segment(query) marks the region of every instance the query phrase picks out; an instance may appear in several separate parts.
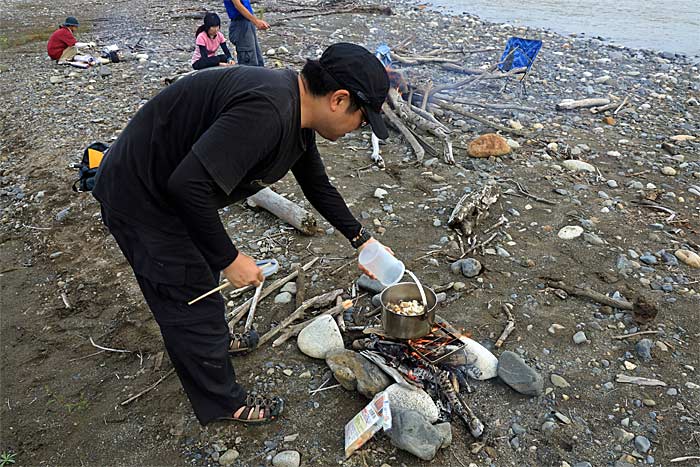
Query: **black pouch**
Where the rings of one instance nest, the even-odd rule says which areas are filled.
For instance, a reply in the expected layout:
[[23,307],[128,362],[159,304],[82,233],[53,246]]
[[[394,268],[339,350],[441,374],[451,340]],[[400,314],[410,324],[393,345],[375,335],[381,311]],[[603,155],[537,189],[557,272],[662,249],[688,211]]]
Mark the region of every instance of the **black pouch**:
[[100,142],[94,142],[87,147],[84,151],[82,160],[80,164],[76,164],[73,166],[79,170],[78,174],[79,178],[73,183],[72,188],[74,192],[90,192],[94,187],[96,174],[103,157],[109,146]]

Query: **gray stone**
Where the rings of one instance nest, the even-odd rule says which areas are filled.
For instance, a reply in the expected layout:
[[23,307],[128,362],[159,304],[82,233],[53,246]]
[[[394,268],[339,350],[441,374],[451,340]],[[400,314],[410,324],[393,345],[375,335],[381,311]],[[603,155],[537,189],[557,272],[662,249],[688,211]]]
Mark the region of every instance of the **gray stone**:
[[328,354],[326,358],[326,362],[333,373],[336,380],[347,390],[356,390],[367,398],[372,399],[375,394],[384,390],[390,385],[391,381],[383,371],[364,357],[358,353],[350,350],[342,349]]
[[517,423],[513,423],[511,426],[511,429],[515,435],[522,435],[526,433],[527,432],[526,428]]
[[481,263],[477,260],[473,258],[467,258],[458,260],[451,264],[450,268],[453,273],[457,273],[461,272],[465,277],[471,278],[477,276],[481,271],[482,267]]
[[520,393],[528,395],[540,395],[543,391],[544,382],[541,376],[533,369],[526,364],[523,359],[513,352],[506,351],[501,354],[498,364],[498,376],[513,389]]
[[281,292],[285,292],[289,293],[293,295],[297,293],[297,287],[296,283],[292,281],[293,282],[289,282],[282,287]]
[[433,423],[438,420],[439,411],[435,403],[427,393],[421,389],[408,389],[398,384],[393,384],[384,391],[389,398],[393,414],[394,409],[416,411],[428,420],[428,422]]
[[650,448],[651,447],[651,443],[649,439],[644,436],[640,435],[635,437],[634,442],[634,443],[636,450],[642,453],[646,453]]
[[358,288],[374,293],[372,294],[377,294],[383,291],[385,287],[382,283],[377,280],[374,280],[367,276],[363,274],[357,281]]
[[394,409],[392,406],[392,428],[389,434],[392,444],[398,448],[406,451],[424,460],[429,461],[433,459],[443,442],[443,438],[438,430],[429,423],[424,416],[417,412],[412,410]]
[[588,341],[587,337],[583,331],[579,331],[573,335],[573,342],[576,344],[582,344]]
[[299,333],[297,340],[298,348],[305,354],[313,358],[324,359],[330,352],[344,348],[343,338],[333,317],[329,315],[324,315],[318,317]]
[[299,467],[300,463],[300,453],[296,451],[292,450],[288,450],[280,452],[272,458],[272,463],[274,467]]
[[232,465],[236,460],[239,456],[239,452],[235,449],[229,449],[223,454],[219,458],[219,464],[225,466]]
[[627,431],[621,428],[616,427],[614,430],[615,437],[620,444],[624,444],[628,443],[635,437],[634,434]]
[[639,340],[635,346],[635,349],[640,358],[645,361],[650,361],[652,358],[651,353],[651,349],[653,345],[651,340],[646,338]]
[[570,387],[570,385],[566,379],[559,375],[555,374],[551,374],[550,379],[553,385],[557,387],[562,388]]
[[599,236],[593,233],[587,232],[586,231],[583,235],[584,241],[585,241],[590,244],[597,245],[603,245],[606,243]]
[[544,433],[545,435],[549,435],[554,431],[556,430],[558,426],[555,422],[551,421],[545,421],[541,426],[540,431]]
[[292,301],[292,297],[291,293],[287,292],[283,292],[277,295],[276,295],[274,299],[274,303],[279,304],[287,304],[291,302]]
[[645,254],[639,257],[639,259],[644,263],[650,265],[656,264],[658,262],[657,261],[656,257],[650,254]]
[[572,466],[574,467],[592,467],[592,465],[591,463],[586,461],[581,461],[583,462],[577,462],[577,463]]
[[440,435],[442,439],[442,443],[440,447],[445,448],[450,446],[452,442],[452,427],[451,423],[447,422],[436,424],[432,426],[437,430]]

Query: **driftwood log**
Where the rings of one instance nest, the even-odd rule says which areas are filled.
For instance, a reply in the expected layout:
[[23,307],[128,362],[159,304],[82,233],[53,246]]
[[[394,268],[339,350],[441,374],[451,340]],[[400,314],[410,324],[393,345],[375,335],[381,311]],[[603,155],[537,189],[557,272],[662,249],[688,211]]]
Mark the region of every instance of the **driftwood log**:
[[458,202],[452,212],[448,220],[448,225],[459,233],[467,237],[471,236],[474,231],[474,227],[489,216],[489,207],[497,201],[500,195],[498,187],[494,185],[486,185],[481,191],[477,191],[465,194]]
[[269,188],[265,188],[254,195],[248,198],[248,204],[253,207],[260,207],[270,212],[282,220],[291,225],[305,235],[315,235],[317,228],[317,222],[313,214],[273,191]]
[[396,114],[402,121],[407,122],[415,127],[432,134],[442,140],[443,144],[443,156],[446,164],[455,164],[452,147],[452,143],[449,136],[450,130],[439,122],[431,121],[423,117],[416,112],[411,110],[411,106],[402,99],[398,91],[393,88],[389,90],[388,98]]
[[578,108],[598,107],[603,106],[610,104],[610,99],[604,98],[589,98],[585,99],[577,100],[569,99],[565,99],[557,104],[556,105],[556,110],[570,110]]
[[422,161],[425,155],[425,151],[424,149],[412,133],[403,123],[399,117],[391,109],[387,103],[384,103],[382,107],[383,112],[389,121],[391,125],[395,127],[403,136],[412,148],[418,161]]

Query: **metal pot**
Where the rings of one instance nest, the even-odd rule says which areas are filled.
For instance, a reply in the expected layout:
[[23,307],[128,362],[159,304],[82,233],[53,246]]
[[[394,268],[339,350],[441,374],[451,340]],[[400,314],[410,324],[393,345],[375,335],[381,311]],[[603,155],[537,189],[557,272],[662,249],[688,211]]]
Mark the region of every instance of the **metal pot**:
[[417,285],[411,282],[404,282],[390,286],[383,290],[380,296],[380,300],[382,305],[382,325],[385,332],[388,336],[400,339],[412,339],[421,337],[429,334],[435,321],[435,309],[437,302],[437,297],[434,291],[426,287],[423,288],[427,301],[426,309],[423,314],[415,316],[406,316],[397,314],[391,311],[388,307],[389,303],[397,303],[404,301],[416,300],[421,303],[421,295]]

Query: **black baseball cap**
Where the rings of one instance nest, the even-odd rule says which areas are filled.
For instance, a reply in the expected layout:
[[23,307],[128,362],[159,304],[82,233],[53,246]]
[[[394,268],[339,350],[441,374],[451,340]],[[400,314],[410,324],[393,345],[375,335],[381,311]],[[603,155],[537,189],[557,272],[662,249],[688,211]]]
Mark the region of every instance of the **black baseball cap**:
[[366,49],[358,45],[350,43],[337,43],[328,47],[323,53],[319,61],[322,68],[344,89],[348,90],[363,109],[375,135],[381,139],[387,139],[388,131],[381,116],[381,107],[386,99],[389,88],[389,79],[382,63],[371,53]]

